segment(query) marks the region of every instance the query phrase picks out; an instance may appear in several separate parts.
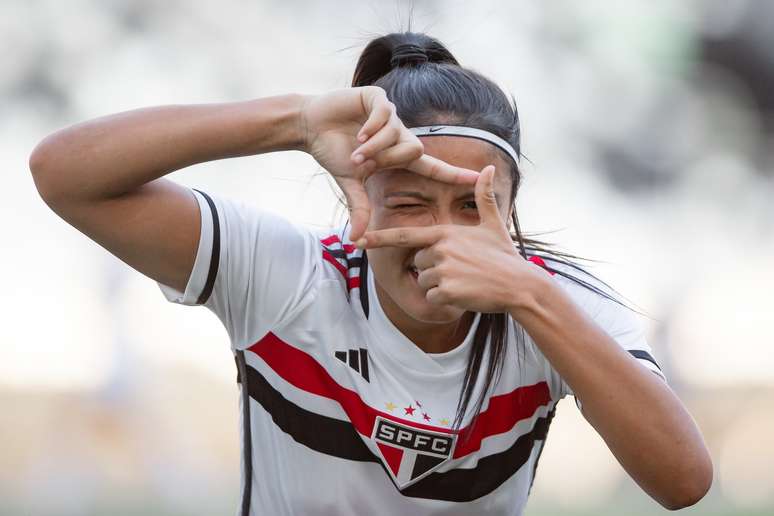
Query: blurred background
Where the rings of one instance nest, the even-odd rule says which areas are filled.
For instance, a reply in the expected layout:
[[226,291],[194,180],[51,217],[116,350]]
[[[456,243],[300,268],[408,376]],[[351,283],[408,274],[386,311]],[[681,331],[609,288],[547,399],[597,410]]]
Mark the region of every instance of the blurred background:
[[[89,118],[150,105],[234,101],[292,92],[317,93],[348,86],[360,51],[373,36],[409,29],[429,33],[446,44],[462,64],[489,76],[516,98],[522,120],[523,150],[530,159],[517,203],[523,230],[553,232],[544,236],[572,253],[604,261],[590,268],[648,315],[648,339],[671,384],[701,427],[714,460],[715,480],[710,493],[686,515],[774,515],[774,128],[774,3],[766,0],[533,2],[529,1],[299,1],[3,0],[0,4],[0,46],[6,49],[0,71],[0,163],[3,171],[0,318],[0,515],[205,515],[234,513],[239,499],[238,392],[226,331],[207,309],[168,304],[155,283],[124,264],[56,216],[39,198],[26,163],[34,144],[54,130]],[[668,512],[647,496],[627,475],[569,398],[560,402],[528,505],[526,515],[654,515]],[[171,174],[174,181],[264,206],[295,221],[318,226],[338,222],[335,197],[315,161],[299,151],[204,163]]]

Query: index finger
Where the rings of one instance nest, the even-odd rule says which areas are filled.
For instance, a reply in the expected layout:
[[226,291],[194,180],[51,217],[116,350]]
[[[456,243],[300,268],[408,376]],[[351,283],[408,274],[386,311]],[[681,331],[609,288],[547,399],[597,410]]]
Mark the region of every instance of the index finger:
[[473,185],[476,183],[480,173],[476,171],[452,165],[432,156],[423,153],[419,158],[409,163],[406,167],[406,169],[437,181],[454,184],[468,184]]
[[366,232],[364,237],[355,242],[356,247],[367,249],[391,246],[394,247],[403,247],[422,248],[431,246],[441,238],[443,229],[438,226],[421,226],[419,227],[403,227],[386,229]]

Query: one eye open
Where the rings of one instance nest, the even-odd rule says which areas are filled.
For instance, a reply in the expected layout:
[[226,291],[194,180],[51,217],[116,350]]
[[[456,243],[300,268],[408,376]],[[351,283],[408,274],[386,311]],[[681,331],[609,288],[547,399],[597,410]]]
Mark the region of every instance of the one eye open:
[[477,206],[476,201],[471,200],[463,203],[463,209],[470,209],[477,210]]

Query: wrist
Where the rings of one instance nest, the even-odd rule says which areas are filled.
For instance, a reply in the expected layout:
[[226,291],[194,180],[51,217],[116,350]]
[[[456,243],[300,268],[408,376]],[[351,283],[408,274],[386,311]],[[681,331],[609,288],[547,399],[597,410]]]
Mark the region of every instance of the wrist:
[[309,134],[305,108],[314,95],[306,94],[293,94],[295,102],[295,125],[296,137],[295,135],[296,146],[295,150],[297,150],[308,153],[309,151]]
[[548,273],[543,269],[538,266],[529,266],[527,274],[519,278],[519,284],[510,289],[511,295],[508,306],[508,311],[514,319],[519,320],[519,317],[529,313],[534,313],[540,310],[542,301],[551,290],[557,286]]
[[249,126],[247,130],[251,136],[249,151],[241,153],[243,155],[292,150],[304,150],[306,141],[302,115],[307,96],[295,93],[291,93],[255,99],[241,105],[241,110],[247,105],[249,116]]

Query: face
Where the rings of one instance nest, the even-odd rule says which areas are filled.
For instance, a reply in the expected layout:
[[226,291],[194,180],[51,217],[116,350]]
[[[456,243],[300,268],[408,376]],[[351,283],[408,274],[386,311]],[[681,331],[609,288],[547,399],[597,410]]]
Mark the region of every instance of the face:
[[[373,230],[409,226],[425,226],[441,224],[477,225],[479,221],[475,200],[473,185],[453,185],[432,180],[403,169],[379,170],[370,176],[365,184],[372,210],[368,229]],[[368,250],[368,259],[372,269],[380,301],[388,315],[425,323],[450,323],[456,321],[464,314],[464,310],[448,305],[432,305],[425,300],[425,289],[419,286],[412,268],[414,256],[419,249],[385,247]],[[426,153],[453,165],[479,171],[489,164],[495,164],[495,193],[500,213],[504,221],[509,221],[511,180],[507,165],[498,157],[490,143],[472,138],[453,136],[420,137]]]

